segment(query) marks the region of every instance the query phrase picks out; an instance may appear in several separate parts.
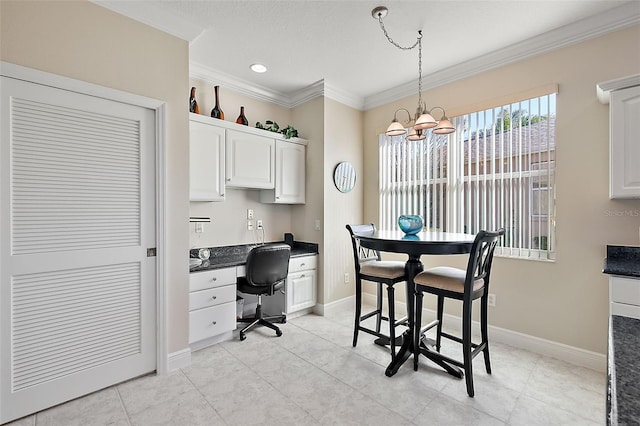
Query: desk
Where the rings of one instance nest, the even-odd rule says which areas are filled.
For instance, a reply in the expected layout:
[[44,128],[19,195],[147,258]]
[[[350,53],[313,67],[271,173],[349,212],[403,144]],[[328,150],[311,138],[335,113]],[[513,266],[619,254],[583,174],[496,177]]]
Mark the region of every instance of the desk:
[[[413,352],[413,330],[415,326],[414,299],[414,277],[423,270],[423,265],[419,257],[424,254],[433,255],[463,254],[470,253],[475,236],[468,234],[424,231],[414,235],[406,235],[400,231],[387,231],[381,230],[376,232],[355,234],[363,247],[380,251],[408,254],[408,258],[405,267],[408,276],[406,301],[407,305],[408,329],[402,336],[402,344],[398,352],[385,371],[386,376],[393,376]],[[421,347],[421,353],[445,369],[448,373],[460,378],[463,374],[459,369],[448,364],[437,357],[426,347]]]

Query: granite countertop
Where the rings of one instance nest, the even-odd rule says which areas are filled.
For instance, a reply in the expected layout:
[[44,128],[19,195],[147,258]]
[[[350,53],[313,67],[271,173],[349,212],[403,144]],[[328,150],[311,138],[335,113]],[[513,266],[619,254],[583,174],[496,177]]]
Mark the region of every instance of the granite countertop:
[[608,274],[615,275],[633,277],[640,277],[640,247],[634,246],[629,246],[607,245],[607,256],[605,259],[603,272]]
[[[208,260],[204,260],[200,265],[190,266],[190,272],[198,272],[229,267],[244,265],[249,251],[260,244],[245,244],[241,245],[214,247],[209,247],[210,252],[210,256]],[[291,247],[291,257],[296,257],[312,255],[318,253],[318,244],[297,241],[287,242]],[[189,255],[190,259],[197,258],[200,248],[190,250]]]
[[638,355],[640,348],[640,319],[613,315],[610,320],[609,365],[609,385],[607,403],[607,424],[638,424],[640,420],[640,363]]

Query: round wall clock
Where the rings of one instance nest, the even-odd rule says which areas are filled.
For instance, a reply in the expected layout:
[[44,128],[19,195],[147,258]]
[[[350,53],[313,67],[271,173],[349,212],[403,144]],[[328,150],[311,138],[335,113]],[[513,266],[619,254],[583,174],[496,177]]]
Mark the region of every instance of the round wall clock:
[[356,178],[356,174],[355,169],[351,163],[347,162],[340,162],[335,168],[333,177],[335,186],[341,193],[346,193],[352,190],[355,184]]

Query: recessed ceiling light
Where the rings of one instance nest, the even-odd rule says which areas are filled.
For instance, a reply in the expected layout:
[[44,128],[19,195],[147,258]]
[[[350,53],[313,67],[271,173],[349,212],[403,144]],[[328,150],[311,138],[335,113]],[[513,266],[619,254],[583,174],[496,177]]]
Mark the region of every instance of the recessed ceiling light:
[[257,73],[263,73],[267,71],[267,67],[261,64],[255,63],[256,64],[252,64],[250,67],[251,70]]

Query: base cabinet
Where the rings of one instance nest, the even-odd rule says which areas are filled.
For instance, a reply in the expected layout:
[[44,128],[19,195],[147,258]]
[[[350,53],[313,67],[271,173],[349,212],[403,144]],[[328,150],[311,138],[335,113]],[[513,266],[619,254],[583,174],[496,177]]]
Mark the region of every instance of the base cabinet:
[[640,278],[630,278],[618,276],[609,276],[610,307],[610,315],[615,315],[635,318],[640,320]]
[[206,339],[210,339],[236,329],[236,268],[225,268],[221,269],[190,274],[189,313],[189,344]]
[[288,315],[299,313],[316,305],[317,301],[317,255],[307,256],[291,258],[289,266],[289,273],[286,280],[284,289],[271,296],[263,298],[264,311],[273,314],[284,313]]

